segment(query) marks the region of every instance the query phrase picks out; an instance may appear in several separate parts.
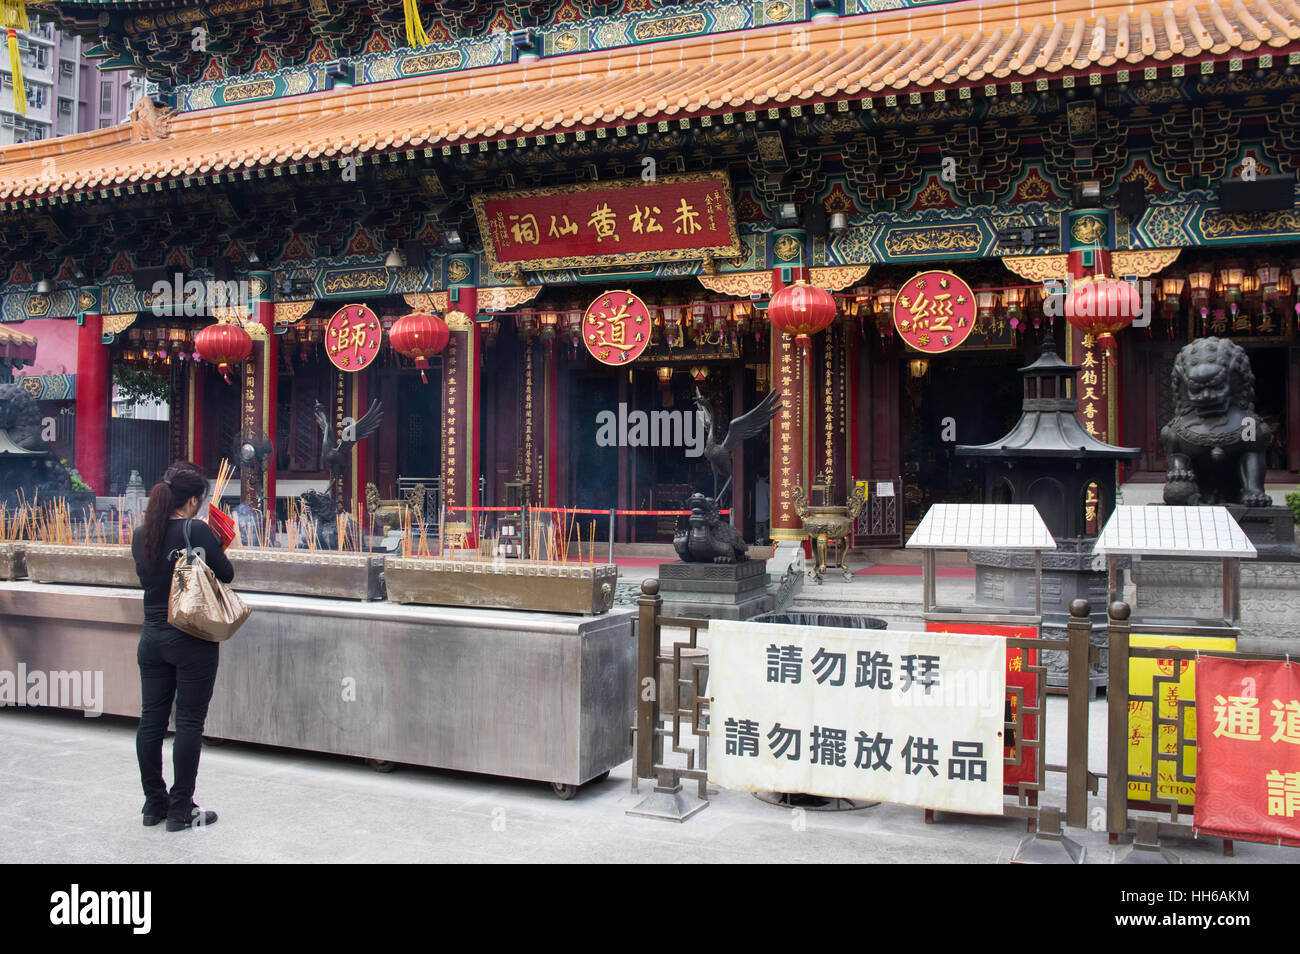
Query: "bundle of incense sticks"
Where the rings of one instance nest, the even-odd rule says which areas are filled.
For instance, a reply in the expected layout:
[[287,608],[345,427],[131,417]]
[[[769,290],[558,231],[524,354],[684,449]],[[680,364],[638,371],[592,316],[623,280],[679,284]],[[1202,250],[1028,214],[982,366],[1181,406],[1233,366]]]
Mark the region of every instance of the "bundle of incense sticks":
[[212,488],[212,502],[220,507],[220,502],[223,498],[228,485],[236,472],[236,468],[227,460],[223,458],[220,463],[217,476]]
[[0,505],[0,542],[9,542],[22,540],[26,537],[31,519],[30,509],[24,505],[19,505],[10,512],[7,504]]

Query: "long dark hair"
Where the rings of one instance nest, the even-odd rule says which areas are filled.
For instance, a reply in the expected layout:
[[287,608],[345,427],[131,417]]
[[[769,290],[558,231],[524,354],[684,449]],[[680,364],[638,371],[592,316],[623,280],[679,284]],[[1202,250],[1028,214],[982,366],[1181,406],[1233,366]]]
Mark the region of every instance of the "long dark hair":
[[194,497],[203,498],[207,491],[207,482],[198,468],[192,463],[186,461],[173,464],[164,474],[162,480],[151,489],[142,527],[144,555],[149,565],[157,562],[170,515]]

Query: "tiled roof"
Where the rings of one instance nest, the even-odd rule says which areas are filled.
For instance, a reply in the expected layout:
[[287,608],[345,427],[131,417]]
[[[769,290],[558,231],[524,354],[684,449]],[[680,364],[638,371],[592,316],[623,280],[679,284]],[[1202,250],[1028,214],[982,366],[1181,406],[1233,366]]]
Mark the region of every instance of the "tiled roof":
[[1266,0],[1174,4],[1076,0],[1001,2],[951,4],[632,47],[372,85],[352,89],[181,114],[171,120],[169,138],[132,143],[129,126],[0,149],[0,201],[284,165],[297,162],[690,117],[696,115],[979,84],[1197,60],[1228,53],[1300,48],[1300,1]]

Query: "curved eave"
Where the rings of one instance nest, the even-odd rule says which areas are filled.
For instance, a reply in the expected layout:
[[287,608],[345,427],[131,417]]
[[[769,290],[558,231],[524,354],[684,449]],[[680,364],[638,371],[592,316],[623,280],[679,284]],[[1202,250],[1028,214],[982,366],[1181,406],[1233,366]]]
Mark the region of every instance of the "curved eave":
[[953,450],[957,456],[978,457],[993,459],[1033,458],[1090,459],[1116,460],[1135,459],[1141,455],[1141,449],[1110,445],[1100,441],[1088,433],[1073,414],[1058,412],[1026,412],[1011,431],[1000,440],[982,445],[959,445]]

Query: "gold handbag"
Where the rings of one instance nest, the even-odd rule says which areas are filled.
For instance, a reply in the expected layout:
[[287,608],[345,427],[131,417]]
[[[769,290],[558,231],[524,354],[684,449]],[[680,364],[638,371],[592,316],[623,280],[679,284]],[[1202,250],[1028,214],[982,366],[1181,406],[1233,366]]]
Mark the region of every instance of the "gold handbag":
[[168,623],[191,636],[214,642],[224,641],[234,634],[251,614],[251,610],[231,588],[219,580],[190,541],[190,521],[186,521],[184,528],[185,554],[178,560],[173,573],[168,605]]

